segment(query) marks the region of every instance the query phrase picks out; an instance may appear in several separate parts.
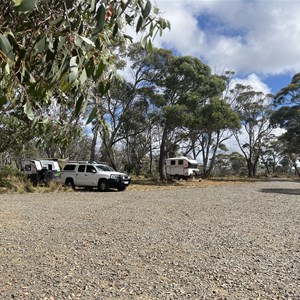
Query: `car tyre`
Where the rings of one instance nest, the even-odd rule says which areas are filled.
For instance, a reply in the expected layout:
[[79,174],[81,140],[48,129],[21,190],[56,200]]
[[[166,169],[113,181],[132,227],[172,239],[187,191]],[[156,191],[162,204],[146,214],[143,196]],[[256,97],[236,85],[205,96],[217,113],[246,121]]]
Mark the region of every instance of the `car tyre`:
[[98,184],[98,191],[100,192],[104,192],[108,191],[109,187],[108,182],[105,180],[100,180]]
[[69,178],[67,178],[65,184],[66,187],[72,187],[70,188],[75,189],[75,185],[73,179]]

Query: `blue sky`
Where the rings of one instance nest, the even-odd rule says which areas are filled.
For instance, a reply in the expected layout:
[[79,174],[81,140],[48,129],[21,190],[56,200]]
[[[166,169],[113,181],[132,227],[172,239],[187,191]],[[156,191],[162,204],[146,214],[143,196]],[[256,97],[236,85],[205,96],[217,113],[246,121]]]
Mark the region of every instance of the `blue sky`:
[[170,21],[172,28],[170,32],[165,31],[162,37],[155,38],[154,45],[158,47],[162,47],[175,50],[179,55],[190,55],[201,59],[210,66],[213,72],[221,73],[228,69],[235,72],[236,80],[252,85],[257,89],[267,93],[275,93],[288,84],[294,74],[300,71],[300,1],[296,0],[155,0],[156,4],[160,9],[164,17]]

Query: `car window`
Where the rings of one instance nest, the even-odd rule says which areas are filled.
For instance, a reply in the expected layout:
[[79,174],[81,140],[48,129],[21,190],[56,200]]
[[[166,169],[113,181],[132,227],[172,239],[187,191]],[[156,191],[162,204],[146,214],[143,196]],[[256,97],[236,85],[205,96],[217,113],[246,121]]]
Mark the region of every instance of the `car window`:
[[86,172],[91,173],[96,173],[96,170],[94,166],[88,165],[87,164],[86,171]]
[[109,172],[113,171],[114,173],[115,170],[109,166],[107,165],[98,165],[96,166],[98,170],[103,171],[109,171]]
[[84,172],[85,170],[85,165],[79,165],[78,170],[78,172]]
[[76,165],[74,164],[69,164],[65,166],[64,169],[66,171],[71,171],[75,170]]

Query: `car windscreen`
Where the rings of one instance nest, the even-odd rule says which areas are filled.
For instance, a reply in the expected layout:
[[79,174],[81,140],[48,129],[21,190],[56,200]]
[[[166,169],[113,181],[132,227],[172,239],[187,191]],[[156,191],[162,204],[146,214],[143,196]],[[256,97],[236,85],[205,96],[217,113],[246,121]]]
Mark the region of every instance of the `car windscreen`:
[[109,166],[107,165],[96,165],[97,169],[101,171],[105,171],[108,172],[106,171],[110,172],[113,171],[114,173],[115,170]]
[[188,167],[190,167],[188,168],[198,169],[198,164],[189,163]]

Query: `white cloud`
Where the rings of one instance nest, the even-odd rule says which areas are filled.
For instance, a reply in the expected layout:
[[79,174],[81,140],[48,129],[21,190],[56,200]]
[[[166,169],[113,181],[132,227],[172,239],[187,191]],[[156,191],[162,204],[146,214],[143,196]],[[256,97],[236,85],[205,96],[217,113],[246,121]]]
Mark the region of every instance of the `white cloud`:
[[294,73],[300,71],[300,24],[299,20],[300,2],[293,0],[282,1],[278,0],[259,0],[255,1],[243,0],[175,0],[171,1],[165,0],[156,0],[157,4],[161,11],[165,12],[164,17],[171,21],[172,29],[170,33],[164,32],[163,37],[156,40],[156,45],[176,49],[182,55],[191,55],[203,58],[209,65],[233,70],[237,73],[243,74],[256,73],[269,75],[274,74],[281,74],[287,72]]
[[265,94],[269,94],[271,93],[270,89],[256,74],[252,73],[245,78],[244,79],[236,78],[231,81],[230,85],[233,87],[237,84],[242,84],[246,86],[248,85],[252,86],[254,90],[258,92],[262,92]]

